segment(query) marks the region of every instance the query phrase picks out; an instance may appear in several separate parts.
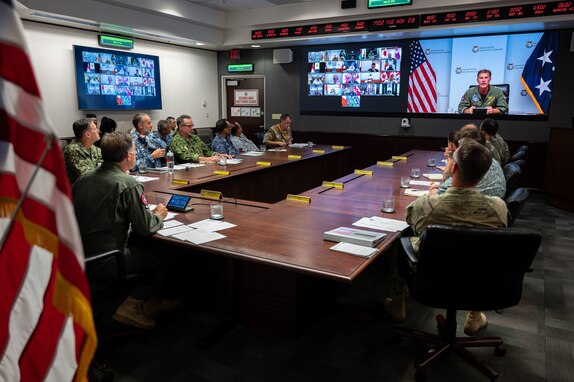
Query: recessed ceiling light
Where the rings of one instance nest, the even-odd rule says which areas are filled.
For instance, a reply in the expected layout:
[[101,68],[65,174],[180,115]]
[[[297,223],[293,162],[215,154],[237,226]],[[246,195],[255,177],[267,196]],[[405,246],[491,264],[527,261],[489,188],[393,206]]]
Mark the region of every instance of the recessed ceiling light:
[[206,44],[205,43],[199,42],[194,43],[198,46],[202,46]]
[[260,45],[251,45],[251,47],[256,48],[258,48],[262,46]]

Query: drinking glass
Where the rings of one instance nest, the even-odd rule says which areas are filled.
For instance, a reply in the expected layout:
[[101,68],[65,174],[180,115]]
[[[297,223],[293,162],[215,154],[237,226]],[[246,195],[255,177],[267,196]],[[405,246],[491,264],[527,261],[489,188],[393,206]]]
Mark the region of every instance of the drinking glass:
[[220,220],[224,218],[223,211],[223,205],[218,203],[212,203],[214,204],[210,204],[210,218],[216,220]]
[[410,182],[410,177],[406,176],[402,176],[400,180],[400,187],[403,188],[409,188]]
[[394,199],[392,198],[385,198],[383,201],[383,203],[381,211],[387,213],[391,213],[395,212]]
[[412,168],[411,171],[411,177],[414,178],[419,178],[420,176],[420,168]]

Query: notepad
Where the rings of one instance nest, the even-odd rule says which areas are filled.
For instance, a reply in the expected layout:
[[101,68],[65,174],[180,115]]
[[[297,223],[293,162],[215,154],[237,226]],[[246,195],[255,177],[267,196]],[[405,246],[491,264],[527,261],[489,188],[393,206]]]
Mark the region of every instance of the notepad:
[[439,173],[426,173],[422,176],[430,180],[436,181],[440,181],[443,180],[443,174]]
[[324,240],[349,243],[370,247],[376,246],[386,235],[382,233],[345,227],[340,227],[333,230],[324,232]]
[[429,191],[427,190],[409,189],[405,189],[404,195],[407,196],[416,196],[414,197],[424,196],[429,194]]
[[371,257],[374,254],[378,251],[377,248],[372,248],[360,245],[349,243],[341,242],[331,247],[330,246],[330,250],[341,252],[367,258]]

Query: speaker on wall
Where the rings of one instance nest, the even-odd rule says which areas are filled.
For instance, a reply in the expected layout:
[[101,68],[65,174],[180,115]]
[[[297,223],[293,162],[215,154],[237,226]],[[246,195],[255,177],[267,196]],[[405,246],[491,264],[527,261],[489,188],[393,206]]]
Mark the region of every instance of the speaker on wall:
[[357,8],[356,7],[356,0],[342,0],[341,3],[341,9]]
[[289,63],[293,62],[293,51],[290,49],[274,49],[273,52],[273,63],[276,64],[280,64]]

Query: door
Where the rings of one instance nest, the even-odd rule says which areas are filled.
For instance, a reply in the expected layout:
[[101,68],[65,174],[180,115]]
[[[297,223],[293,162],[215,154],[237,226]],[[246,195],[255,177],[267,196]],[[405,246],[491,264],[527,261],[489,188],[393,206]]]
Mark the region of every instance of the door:
[[243,133],[256,144],[259,144],[259,139],[256,137],[258,132],[262,132],[264,128],[264,76],[242,76],[240,77],[222,76],[222,92],[224,99],[222,100],[223,116],[231,122],[238,122],[243,128]]

